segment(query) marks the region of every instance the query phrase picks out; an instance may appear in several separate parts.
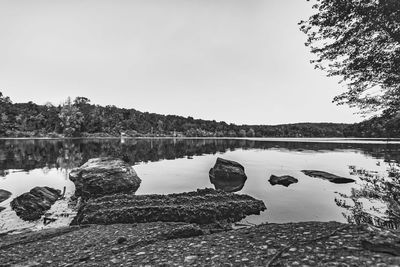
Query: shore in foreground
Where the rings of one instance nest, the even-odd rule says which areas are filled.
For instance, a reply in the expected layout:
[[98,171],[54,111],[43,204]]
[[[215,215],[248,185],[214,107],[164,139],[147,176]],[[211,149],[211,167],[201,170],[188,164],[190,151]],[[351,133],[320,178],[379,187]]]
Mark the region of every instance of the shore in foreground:
[[205,235],[196,224],[155,222],[157,223],[100,225],[75,226],[29,233],[3,236],[0,240],[0,258],[1,266],[154,266],[180,266],[184,265],[203,266],[316,266],[399,266],[400,258],[385,252],[374,252],[368,249],[368,240],[378,240],[383,233],[365,226],[348,225],[335,222],[310,222],[279,224],[268,224]]

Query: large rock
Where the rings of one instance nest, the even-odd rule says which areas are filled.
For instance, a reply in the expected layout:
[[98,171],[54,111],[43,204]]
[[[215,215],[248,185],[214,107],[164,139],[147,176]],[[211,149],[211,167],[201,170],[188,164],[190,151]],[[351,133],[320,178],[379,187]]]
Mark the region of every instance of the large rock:
[[0,189],[0,203],[8,199],[12,194],[12,193],[6,190],[2,189]]
[[266,209],[264,203],[249,196],[223,192],[212,189],[199,189],[196,191],[176,194],[164,195],[143,195],[119,194],[90,199],[84,204],[80,208],[72,224],[104,224],[127,223],[140,223],[161,221],[166,222],[183,222],[205,224],[221,221],[226,221],[233,222],[238,221],[248,215],[254,214],[258,214]]
[[76,187],[75,196],[80,196],[84,198],[96,197],[118,193],[129,193],[134,192],[139,188],[141,181],[132,167],[127,163],[119,159],[106,157],[101,158],[96,158],[88,160],[87,162],[80,167],[72,170],[69,176],[71,181],[73,181]]
[[293,177],[288,175],[280,176],[271,175],[269,181],[271,185],[275,185],[277,184],[282,185],[286,187],[293,183],[297,183],[298,181],[299,180]]
[[28,192],[23,194],[12,200],[10,204],[12,208],[20,218],[27,221],[31,221],[39,219],[55,202],[59,198],[61,197],[61,191],[59,190],[48,187],[36,187]]
[[351,183],[356,181],[354,179],[338,176],[337,175],[322,171],[314,170],[303,170],[300,172],[302,172],[308,176],[318,178],[324,179],[329,181],[333,183],[341,184],[346,183]]
[[220,189],[229,192],[234,192],[238,191],[242,189],[247,179],[247,177],[244,171],[244,167],[240,164],[236,162],[220,158],[217,158],[216,162],[213,168],[210,169],[209,174],[210,181],[214,185],[216,189]]

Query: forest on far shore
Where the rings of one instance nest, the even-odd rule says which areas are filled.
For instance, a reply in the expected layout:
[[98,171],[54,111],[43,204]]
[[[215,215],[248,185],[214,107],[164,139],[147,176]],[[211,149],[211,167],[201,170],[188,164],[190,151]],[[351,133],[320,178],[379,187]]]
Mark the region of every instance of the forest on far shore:
[[78,97],[73,100],[68,99],[61,105],[55,106],[50,103],[43,105],[39,105],[32,102],[24,103],[13,103],[10,98],[5,96],[0,91],[0,137],[97,137],[118,136],[122,135],[134,137],[143,136],[219,137],[354,137],[393,138],[400,137],[400,116],[384,116],[374,117],[359,123],[352,124],[336,123],[300,123],[276,125],[240,125],[212,120],[205,120],[173,115],[164,115],[140,111],[133,109],[119,108],[115,106],[103,106],[91,104],[89,99],[84,97]]

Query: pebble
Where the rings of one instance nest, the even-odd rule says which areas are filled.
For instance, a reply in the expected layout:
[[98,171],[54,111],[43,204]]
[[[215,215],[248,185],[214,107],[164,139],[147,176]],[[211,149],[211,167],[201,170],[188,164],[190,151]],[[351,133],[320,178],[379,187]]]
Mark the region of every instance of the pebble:
[[120,244],[121,244],[127,241],[127,238],[123,237],[119,237],[117,240],[117,243]]
[[138,256],[147,254],[144,252],[139,252],[135,254]]
[[115,264],[119,262],[119,260],[115,258],[113,258],[109,261],[114,264]]
[[184,262],[187,263],[191,263],[195,262],[198,258],[198,256],[192,255],[188,256],[187,255],[184,259]]

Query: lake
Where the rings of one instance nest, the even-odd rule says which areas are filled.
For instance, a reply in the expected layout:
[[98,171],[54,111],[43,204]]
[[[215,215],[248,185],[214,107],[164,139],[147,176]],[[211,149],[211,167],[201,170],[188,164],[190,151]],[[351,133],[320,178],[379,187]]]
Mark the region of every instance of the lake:
[[[353,201],[345,196],[366,188],[365,176],[387,178],[391,169],[397,166],[400,161],[400,142],[371,139],[279,139],[273,138],[243,139],[183,139],[165,138],[161,139],[6,139],[0,140],[0,188],[12,192],[12,197],[0,204],[5,210],[0,213],[0,232],[23,228],[38,229],[69,224],[70,218],[62,215],[73,211],[66,200],[57,202],[49,212],[59,217],[56,222],[46,226],[40,221],[27,223],[18,218],[8,205],[12,199],[36,186],[48,186],[62,190],[65,186],[67,199],[74,194],[74,185],[68,178],[68,174],[71,169],[79,166],[92,157],[109,156],[121,158],[132,165],[142,180],[141,186],[136,194],[164,194],[196,190],[198,188],[215,188],[209,178],[208,173],[218,157],[236,161],[243,165],[248,178],[243,187],[237,194],[247,194],[264,201],[268,209],[260,215],[246,217],[241,223],[252,225],[267,222],[334,221],[344,222],[359,221]],[[354,179],[356,183],[342,184],[335,184],[325,180],[310,177],[302,173],[304,169],[326,171],[337,175]],[[371,218],[384,218],[387,206],[382,201],[363,199],[361,209]],[[267,179],[272,175],[291,175],[300,181],[287,187],[279,185],[271,185]]]

